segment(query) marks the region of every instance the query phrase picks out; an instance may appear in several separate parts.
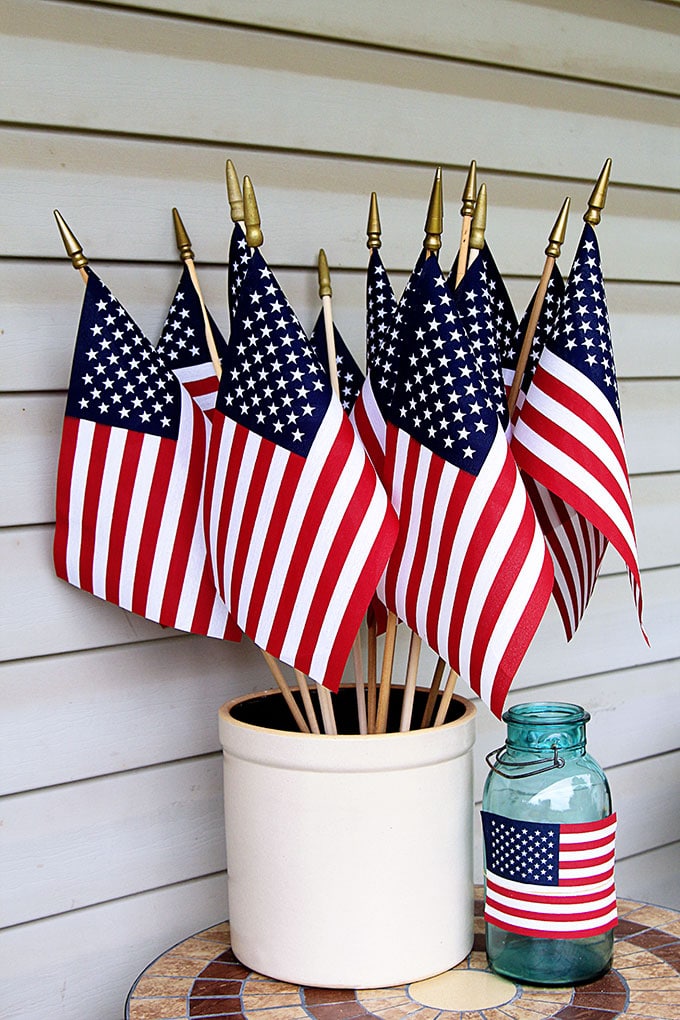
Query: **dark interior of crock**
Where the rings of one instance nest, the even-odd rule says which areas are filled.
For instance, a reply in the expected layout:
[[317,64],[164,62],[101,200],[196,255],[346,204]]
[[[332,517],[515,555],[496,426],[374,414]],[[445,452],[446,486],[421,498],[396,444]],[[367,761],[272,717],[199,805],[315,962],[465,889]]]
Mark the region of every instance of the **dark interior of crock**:
[[[291,732],[298,732],[298,728],[283,697],[279,692],[248,699],[236,704],[230,712],[234,719],[251,725]],[[356,692],[354,686],[348,685],[340,688],[337,694],[332,696],[338,734],[355,734],[359,733]],[[387,732],[398,732],[399,728],[403,695],[403,686],[393,686],[390,693]],[[428,690],[417,690],[415,695],[411,729],[418,729],[426,706]],[[465,706],[456,700],[452,700],[446,718],[447,723],[457,720],[464,714]],[[312,699],[320,726],[321,715],[313,683],[310,683]],[[300,693],[296,690],[293,695],[304,717],[304,710]]]

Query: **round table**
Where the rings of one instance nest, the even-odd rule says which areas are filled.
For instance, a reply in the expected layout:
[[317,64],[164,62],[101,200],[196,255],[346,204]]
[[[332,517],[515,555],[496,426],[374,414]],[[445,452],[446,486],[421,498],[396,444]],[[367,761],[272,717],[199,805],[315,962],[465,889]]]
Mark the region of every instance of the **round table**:
[[189,1018],[229,1018],[233,1020],[351,1020],[373,1016],[381,1020],[541,1020],[555,1017],[561,1020],[613,1020],[621,1015],[633,1020],[680,1020],[680,912],[635,901],[618,900],[619,918],[612,971],[598,980],[578,987],[547,988],[517,985],[489,973],[485,956],[481,892],[478,888],[475,906],[475,941],[470,955],[447,975],[410,985],[358,991],[299,987],[267,978],[240,964],[231,950],[228,921],[193,935],[166,952],[144,970],[127,996],[125,1020],[185,1020]]

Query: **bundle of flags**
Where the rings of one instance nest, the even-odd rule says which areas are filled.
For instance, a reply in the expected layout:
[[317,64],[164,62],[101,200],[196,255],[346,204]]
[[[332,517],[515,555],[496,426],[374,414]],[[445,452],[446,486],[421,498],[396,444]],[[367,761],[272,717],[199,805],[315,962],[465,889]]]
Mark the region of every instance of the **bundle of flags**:
[[156,347],[89,267],[67,401],[58,471],[54,557],[57,574],[70,583],[165,626],[232,641],[244,633],[269,654],[336,691],[365,613],[401,620],[433,648],[499,716],[509,689],[553,595],[570,638],[579,626],[609,542],[624,557],[642,626],[642,596],[613,358],[596,236],[587,223],[566,286],[554,269],[513,415],[506,404],[529,311],[519,323],[488,245],[475,252],[458,285],[441,271],[436,250],[423,250],[398,301],[376,246],[372,246],[367,275],[366,376],[334,328],[339,395],[331,388],[324,318],[307,336],[265,259],[236,223],[229,250],[229,343],[225,341],[204,304],[191,263],[187,261]]

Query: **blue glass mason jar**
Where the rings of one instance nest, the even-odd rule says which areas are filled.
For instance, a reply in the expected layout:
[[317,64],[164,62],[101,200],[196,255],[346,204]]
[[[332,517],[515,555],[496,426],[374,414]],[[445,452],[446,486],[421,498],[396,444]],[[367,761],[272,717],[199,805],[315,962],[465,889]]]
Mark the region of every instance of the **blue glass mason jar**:
[[610,790],[604,771],[586,751],[586,724],[591,716],[578,705],[559,703],[532,703],[513,706],[502,717],[507,726],[507,744],[486,756],[490,769],[483,794],[482,815],[484,832],[486,952],[492,970],[520,982],[547,985],[565,985],[592,980],[611,967],[616,910],[614,883],[614,822]]

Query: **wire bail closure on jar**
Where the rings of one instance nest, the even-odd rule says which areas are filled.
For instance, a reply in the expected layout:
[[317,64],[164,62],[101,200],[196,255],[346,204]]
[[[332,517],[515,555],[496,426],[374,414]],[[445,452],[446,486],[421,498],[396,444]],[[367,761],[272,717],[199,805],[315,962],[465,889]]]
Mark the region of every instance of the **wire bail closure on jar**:
[[561,769],[565,764],[565,760],[558,755],[557,745],[552,745],[553,756],[549,757],[530,759],[514,762],[503,762],[504,767],[517,769],[529,766],[541,765],[541,768],[533,768],[528,771],[509,773],[500,768],[498,764],[500,756],[506,749],[507,745],[503,744],[502,746],[490,752],[486,757],[487,764],[492,771],[506,778],[513,779],[519,779],[539,774],[555,769]]

